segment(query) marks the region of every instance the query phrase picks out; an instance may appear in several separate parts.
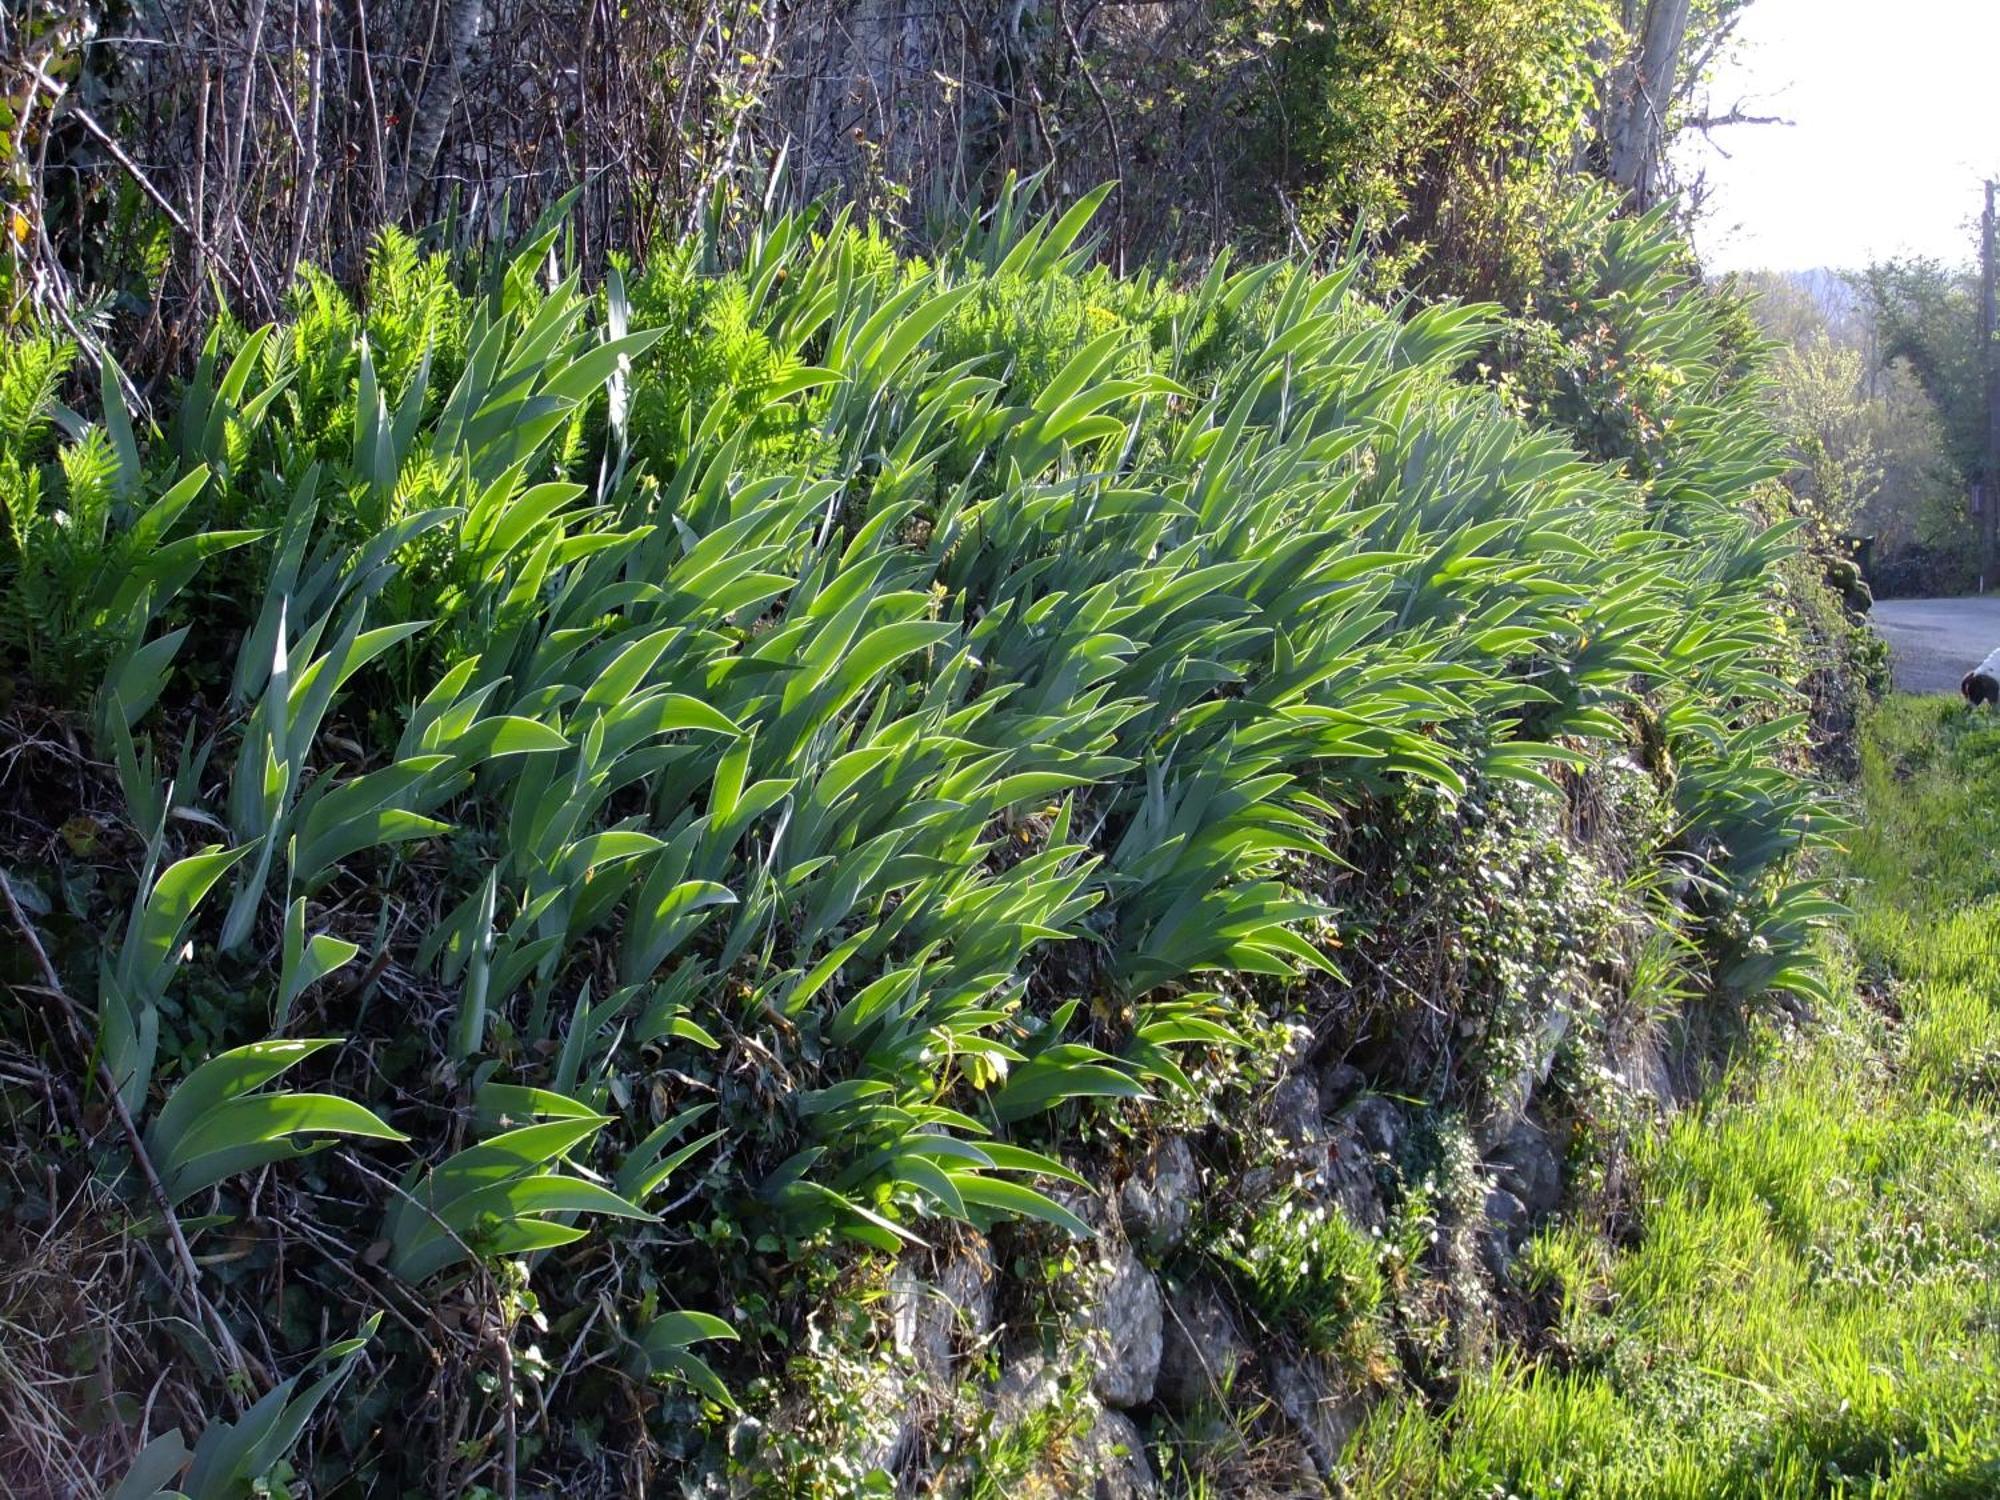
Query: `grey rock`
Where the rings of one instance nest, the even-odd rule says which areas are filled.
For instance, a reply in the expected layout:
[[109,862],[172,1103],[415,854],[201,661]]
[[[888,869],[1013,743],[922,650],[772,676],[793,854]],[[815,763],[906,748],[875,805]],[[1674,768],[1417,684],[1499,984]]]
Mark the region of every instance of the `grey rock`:
[[1407,1133],[1407,1126],[1402,1108],[1393,1101],[1378,1095],[1366,1095],[1356,1100],[1341,1111],[1340,1120],[1349,1125],[1368,1150],[1393,1159],[1398,1155]]
[[1278,1174],[1274,1169],[1266,1164],[1248,1169],[1235,1179],[1232,1196],[1241,1202],[1258,1203],[1270,1196],[1277,1186]]
[[1120,1188],[1119,1205],[1123,1225],[1130,1239],[1156,1254],[1163,1254],[1178,1246],[1186,1236],[1199,1190],[1199,1170],[1192,1151],[1184,1138],[1173,1136],[1158,1142]]
[[1526,1204],[1516,1194],[1504,1188],[1496,1186],[1487,1193],[1484,1208],[1488,1225],[1496,1232],[1511,1239],[1525,1232],[1530,1221]]
[[1612,1075],[1628,1093],[1657,1105],[1671,1107],[1681,1101],[1663,1037],[1655,1030],[1648,1028],[1614,1042],[1609,1060]]
[[1488,1192],[1485,1202],[1486,1228],[1479,1238],[1479,1255],[1488,1272],[1496,1282],[1506,1285],[1512,1282],[1511,1266],[1514,1252],[1528,1229],[1529,1217],[1527,1208],[1517,1195],[1497,1185]]
[[1579,982],[1565,979],[1552,984],[1539,999],[1540,1018],[1534,1035],[1528,1039],[1528,1056],[1522,1069],[1499,1085],[1498,1096],[1481,1131],[1481,1139],[1489,1144],[1514,1130],[1525,1118],[1536,1090],[1546,1082],[1561,1044],[1571,1028],[1574,1017],[1588,1005],[1587,995]]
[[1388,1222],[1375,1152],[1370,1149],[1351,1119],[1344,1116],[1336,1120],[1326,1146],[1320,1184],[1323,1194],[1342,1210],[1353,1223],[1364,1230],[1381,1228]]
[[1332,1064],[1322,1070],[1319,1080],[1319,1088],[1322,1113],[1332,1115],[1355,1097],[1366,1085],[1366,1076],[1357,1068],[1344,1062]]
[[1147,1458],[1144,1440],[1134,1423],[1120,1411],[1102,1411],[1084,1440],[1092,1481],[1091,1500],[1149,1500],[1158,1494],[1158,1486]]
[[1365,1414],[1365,1401],[1341,1382],[1320,1360],[1312,1359],[1301,1361],[1279,1361],[1270,1372],[1270,1394],[1277,1407],[1294,1426],[1322,1477],[1330,1477],[1336,1471],[1343,1449]]
[[1156,1386],[1156,1397],[1169,1411],[1185,1415],[1205,1402],[1219,1402],[1230,1391],[1236,1375],[1250,1354],[1223,1301],[1210,1289],[1197,1286],[1167,1300],[1162,1355]]
[[765,1424],[754,1416],[746,1413],[738,1416],[724,1431],[724,1447],[733,1463],[747,1463],[753,1460],[764,1440]]
[[1256,1203],[1278,1190],[1281,1179],[1300,1182],[1313,1194],[1341,1193],[1338,1130],[1330,1129],[1321,1112],[1319,1079],[1310,1071],[1286,1077],[1263,1103],[1262,1121],[1284,1146],[1276,1163],[1253,1168],[1237,1179],[1235,1196]]
[[896,1352],[915,1360],[921,1366],[934,1364],[940,1368],[949,1361],[949,1326],[935,1313],[936,1289],[906,1263],[911,1258],[906,1254],[889,1276],[887,1292],[891,1339]]
[[1283,1080],[1266,1100],[1263,1111],[1265,1123],[1281,1138],[1296,1147],[1311,1146],[1320,1141],[1324,1134],[1318,1083],[1310,1074],[1294,1073]]
[[1080,1187],[1071,1184],[1057,1183],[1049,1186],[1046,1190],[1048,1196],[1060,1206],[1068,1210],[1095,1230],[1100,1231],[1115,1227],[1115,1193]]
[[978,1340],[993,1325],[996,1267],[991,1247],[983,1238],[973,1237],[946,1254],[933,1281],[921,1278],[906,1255],[889,1278],[888,1293],[892,1340],[897,1352],[913,1360],[924,1378],[938,1380],[948,1376],[955,1347]]
[[1131,1409],[1148,1403],[1153,1397],[1162,1353],[1163,1331],[1163,1304],[1157,1281],[1127,1246],[1109,1254],[1087,1318],[1097,1361],[1091,1388],[1106,1405]]
[[1544,1131],[1530,1120],[1523,1120],[1487,1149],[1486,1158],[1501,1185],[1520,1199],[1532,1220],[1546,1216],[1560,1204],[1563,1188],[1562,1166]]
[[[853,1410],[854,1425],[849,1429],[853,1454],[865,1471],[893,1472],[901,1466],[916,1447],[921,1434],[936,1415],[936,1405],[921,1383],[908,1381],[899,1371],[877,1364],[864,1375]],[[812,1419],[813,1413],[802,1409],[771,1425],[780,1432]]]
[[1005,1426],[1017,1423],[1056,1400],[1061,1391],[1061,1375],[1056,1365],[1039,1353],[1028,1353],[1008,1362],[993,1389],[992,1398],[996,1418]]

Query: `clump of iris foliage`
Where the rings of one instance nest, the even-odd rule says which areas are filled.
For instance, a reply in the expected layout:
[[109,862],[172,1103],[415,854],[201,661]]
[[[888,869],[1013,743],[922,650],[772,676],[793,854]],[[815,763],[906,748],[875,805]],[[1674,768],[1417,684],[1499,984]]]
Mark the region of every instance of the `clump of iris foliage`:
[[[1064,1149],[1082,1117],[1212,1089],[1295,975],[1339,976],[1339,912],[1308,895],[1343,811],[1417,787],[1452,798],[1475,779],[1553,789],[1576,768],[1639,747],[1667,791],[1686,922],[1721,993],[1824,995],[1809,936],[1832,909],[1795,863],[1835,822],[1804,772],[1775,567],[1794,543],[1771,498],[1779,445],[1724,350],[1686,349],[1656,461],[1624,468],[1588,457],[1467,371],[1501,336],[1494,309],[1370,303],[1354,274],[1286,264],[1119,278],[1088,260],[1093,196],[1058,221],[1031,219],[1015,192],[929,262],[835,216],[771,221],[732,254],[693,244],[586,286],[554,223],[482,266],[449,266],[386,234],[356,299],[309,273],[274,327],[217,327],[192,376],[142,418],[110,360],[78,376],[59,338],[11,342],[0,375],[0,486],[9,516],[0,622],[19,721],[72,726],[76,764],[10,790],[62,834],[9,850],[8,885],[58,971],[8,974],[70,1003],[8,1024],[87,1105],[9,1095],[17,1126],[47,1143],[91,1142],[91,1213],[127,1212],[162,1269],[133,1283],[162,1325],[79,1381],[132,1425],[73,1454],[128,1452],[152,1374],[174,1362],[128,1495],[171,1484],[202,1500],[290,1471],[380,1494],[662,1472],[708,1461],[732,1393],[806,1339],[843,1278],[950,1225],[1030,1220],[1082,1234]],[[1690,338],[1662,225],[1619,225],[1599,266],[1657,299],[1662,334]],[[76,1203],[22,1173],[9,1211],[56,1234]],[[187,1281],[166,1208],[195,1251]]]

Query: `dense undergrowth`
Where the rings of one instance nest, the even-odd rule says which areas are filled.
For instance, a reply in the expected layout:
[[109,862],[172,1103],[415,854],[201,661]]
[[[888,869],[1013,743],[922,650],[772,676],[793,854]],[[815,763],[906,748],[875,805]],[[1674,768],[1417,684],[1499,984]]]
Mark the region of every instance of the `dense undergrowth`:
[[1349,1452],[1355,1494],[1673,1496],[1980,1496],[2000,1488],[2000,1076],[2000,876],[1994,867],[2000,731],[1943,700],[1889,700],[1869,725],[1860,787],[1863,809],[1845,866],[1854,880],[1852,942],[1830,955],[1839,982],[1809,1024],[1769,1023],[1729,1079],[1638,1151],[1636,1220],[1630,1245],[1615,1250],[1578,1225],[1547,1233],[1524,1254],[1525,1283],[1553,1306],[1547,1341],[1534,1362],[1506,1361],[1471,1382],[1441,1419],[1409,1401],[1383,1407]]
[[[1447,1382],[1469,1352],[1450,1307],[1402,1302],[1397,1328],[1354,1328],[1440,1255],[1479,1165],[1466,1130],[1539,1082],[1552,976],[1578,980],[1564,1064],[1581,1080],[1618,1026],[1670,1020],[1685,993],[1728,1011],[1774,994],[1827,1004],[1813,933],[1835,909],[1798,859],[1839,824],[1808,772],[1807,586],[1735,323],[1686,281],[1660,222],[1597,223],[1568,305],[1590,329],[1545,331],[1543,375],[1497,390],[1472,372],[1512,337],[1491,309],[1368,303],[1353,276],[1278,264],[1181,283],[1088,267],[1088,202],[1058,222],[1028,220],[1014,194],[931,264],[837,219],[779,218],[730,258],[693,245],[584,291],[553,226],[483,267],[451,267],[386,236],[358,300],[309,273],[273,328],[218,327],[193,377],[145,421],[110,363],[77,379],[60,338],[15,339],[0,365],[0,483],[9,521],[0,627],[11,682],[3,860],[19,935],[4,968],[10,1318],[42,1330],[5,1373],[35,1415],[9,1457],[26,1486],[88,1492],[154,1438],[122,1495],[238,1496],[267,1478],[322,1494],[628,1490],[698,1477],[783,1494],[997,1483],[996,1429],[974,1421],[872,1453],[847,1356],[870,1345],[888,1264],[990,1230],[1024,1328],[1055,1300],[1105,1188],[1160,1129],[1230,1135],[1298,1053],[1375,1047],[1372,1074],[1469,1123],[1425,1136],[1436,1195],[1402,1194],[1402,1269],[1338,1245],[1356,1285],[1302,1282],[1246,1252],[1235,1285],[1277,1328],[1306,1306],[1313,1352]],[[1571,902],[1552,860],[1610,782],[1631,810],[1612,896]],[[1316,1246],[1311,1219],[1249,1203],[1204,1230],[1219,1265],[1230,1234]],[[1606,406],[1610,381],[1646,452],[1590,434]],[[1490,862],[1453,857],[1473,825],[1492,827]]]

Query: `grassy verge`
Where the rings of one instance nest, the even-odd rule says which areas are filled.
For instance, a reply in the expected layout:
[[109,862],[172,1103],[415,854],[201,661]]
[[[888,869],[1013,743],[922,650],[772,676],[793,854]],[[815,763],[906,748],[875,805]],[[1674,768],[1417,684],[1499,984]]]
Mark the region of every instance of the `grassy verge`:
[[1550,1496],[1966,1497],[2000,1495],[2000,725],[1941,700],[1894,699],[1876,712],[1865,733],[1859,829],[1850,840],[1852,935],[1829,960],[1837,999],[1808,1025],[1767,1024],[1734,1076],[1649,1145],[1640,1163],[1637,1241],[1615,1252],[1581,1225],[1552,1231],[1529,1248],[1521,1272],[1555,1311],[1549,1342],[1537,1360],[1505,1359],[1467,1384],[1442,1418],[1412,1399],[1382,1407],[1349,1447],[1355,1495]]

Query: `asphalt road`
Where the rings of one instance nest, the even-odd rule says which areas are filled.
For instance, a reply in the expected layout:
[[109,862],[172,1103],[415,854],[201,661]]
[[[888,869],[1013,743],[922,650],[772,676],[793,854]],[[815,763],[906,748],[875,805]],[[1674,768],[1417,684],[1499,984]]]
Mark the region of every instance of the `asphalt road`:
[[2000,594],[1952,598],[1877,600],[1869,617],[1891,648],[1896,689],[1917,693],[1956,693],[1960,679],[2000,644]]

